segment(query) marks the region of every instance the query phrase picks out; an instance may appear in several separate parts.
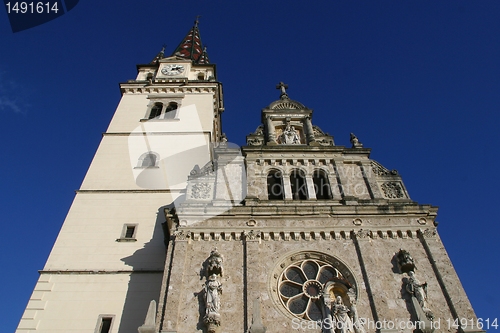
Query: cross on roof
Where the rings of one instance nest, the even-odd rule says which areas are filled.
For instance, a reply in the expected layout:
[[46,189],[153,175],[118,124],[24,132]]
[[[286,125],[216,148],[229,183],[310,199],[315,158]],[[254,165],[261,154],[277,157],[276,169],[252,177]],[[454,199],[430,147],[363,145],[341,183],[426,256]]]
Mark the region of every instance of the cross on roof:
[[278,88],[281,92],[280,97],[282,99],[288,99],[288,94],[286,93],[286,89],[288,89],[288,85],[283,83],[284,82],[280,82],[276,87],[277,90]]

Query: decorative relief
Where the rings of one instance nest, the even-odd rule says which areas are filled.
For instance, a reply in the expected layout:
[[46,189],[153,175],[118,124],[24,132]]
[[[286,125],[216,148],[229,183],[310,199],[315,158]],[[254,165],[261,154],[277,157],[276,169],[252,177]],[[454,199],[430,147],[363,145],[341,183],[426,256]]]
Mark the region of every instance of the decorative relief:
[[254,138],[247,138],[247,145],[252,146],[260,146],[264,144],[264,138],[256,137],[252,137]]
[[313,132],[314,136],[322,136],[327,135],[317,126],[313,125],[312,128],[313,126]]
[[357,233],[356,231],[356,238],[359,239],[365,239],[370,237],[371,233],[371,231],[369,230],[360,229]]
[[422,232],[423,236],[426,238],[431,238],[435,237],[437,233],[435,229],[430,229],[428,228],[423,231]]
[[381,185],[382,189],[386,198],[394,199],[397,198],[404,198],[404,195],[403,190],[400,183],[398,182],[386,182]]
[[261,233],[260,231],[256,231],[252,230],[248,232],[245,231],[244,233],[245,239],[250,241],[254,241],[261,237]]
[[211,184],[205,183],[198,183],[193,185],[191,191],[192,193],[192,197],[196,199],[209,199],[212,188]]
[[177,241],[184,241],[188,240],[191,236],[191,232],[190,231],[178,230],[176,231],[174,231],[173,235]]
[[199,168],[199,166],[197,165],[191,170],[190,174],[190,178],[195,178],[203,176],[209,176],[214,175],[214,165],[212,161],[209,161],[203,168]]
[[360,218],[356,218],[353,220],[353,224],[358,226],[362,224],[362,220]]
[[334,146],[334,144],[333,139],[329,138],[322,138],[324,139],[320,139],[318,140],[317,138],[316,142],[317,142],[322,146]]

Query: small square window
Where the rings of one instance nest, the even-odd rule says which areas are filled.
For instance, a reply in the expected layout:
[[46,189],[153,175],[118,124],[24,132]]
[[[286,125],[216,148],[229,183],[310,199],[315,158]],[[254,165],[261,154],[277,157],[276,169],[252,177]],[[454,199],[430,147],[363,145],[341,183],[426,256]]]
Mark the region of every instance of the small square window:
[[118,242],[136,241],[137,224],[124,224],[120,238],[117,239]]
[[125,237],[123,238],[133,238],[135,231],[135,226],[126,226],[126,227]]
[[112,324],[113,323],[114,315],[99,315],[98,320],[95,331],[95,333],[107,333],[111,332]]

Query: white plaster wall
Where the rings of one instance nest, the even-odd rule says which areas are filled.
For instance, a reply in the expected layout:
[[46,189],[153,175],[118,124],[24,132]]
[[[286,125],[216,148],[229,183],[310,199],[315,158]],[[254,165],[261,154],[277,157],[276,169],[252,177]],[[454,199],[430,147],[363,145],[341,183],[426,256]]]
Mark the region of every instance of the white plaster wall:
[[134,274],[42,274],[39,279],[50,288],[44,291],[37,291],[36,288],[20,323],[16,333],[26,333],[35,331],[41,333],[72,333],[94,333],[100,315],[110,315],[114,316],[111,333],[136,333],[139,326],[143,324],[150,300],[158,300],[161,283],[162,273],[150,274],[134,273]]
[[[163,269],[165,257],[165,248],[161,223],[165,221],[162,207],[174,200],[169,193],[79,193],[75,198],[44,269],[60,271],[75,270],[114,270]],[[136,236],[137,242],[117,242],[122,233],[124,224],[137,224]]]
[[[208,134],[193,133],[172,135],[163,134],[157,135],[117,136],[104,136],[81,186],[81,190],[95,190],[100,189],[115,190],[169,189],[185,190],[186,182],[190,172],[197,163],[201,167],[207,163],[210,158],[208,144],[209,139]],[[158,168],[138,168],[139,157],[149,151],[155,151],[159,156]]]
[[[197,132],[201,130],[206,131],[211,131],[213,126],[212,122],[213,116],[213,93],[198,93],[194,94],[185,94],[180,103],[180,109],[177,118],[180,120],[159,120],[163,125],[160,131],[169,132]],[[148,118],[148,106],[153,99],[151,94],[124,94],[120,102],[107,130],[108,133],[128,133],[132,132],[141,124],[140,120]],[[169,94],[159,94],[158,97],[165,98]],[[194,114],[190,111],[193,106],[196,110]],[[201,121],[201,129],[197,123]],[[183,94],[180,93],[175,96]]]

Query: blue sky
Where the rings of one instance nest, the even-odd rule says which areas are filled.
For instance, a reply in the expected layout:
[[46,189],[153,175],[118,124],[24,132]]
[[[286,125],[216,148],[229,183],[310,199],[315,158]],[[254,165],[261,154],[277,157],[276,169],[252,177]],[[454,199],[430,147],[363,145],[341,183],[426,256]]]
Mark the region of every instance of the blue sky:
[[136,77],[136,64],[149,62],[166,43],[167,53],[172,52],[191,27],[196,15],[200,15],[200,32],[212,62],[217,64],[218,78],[223,84],[226,110],[223,116],[223,128],[230,141],[243,145],[246,136],[260,124],[260,110],[280,96],[274,86],[281,80],[289,85],[288,95],[314,110],[313,123],[334,136],[337,145],[349,145],[349,133],[354,132],[365,146],[372,148],[372,157],[386,167],[399,171],[413,200],[438,206],[439,232],[478,317],[492,319],[500,315],[500,293],[495,281],[500,271],[498,236],[500,232],[496,196],[499,190],[499,155],[496,151],[499,142],[500,74],[500,1],[487,1],[302,1],[104,1],[82,0],[72,11],[49,23],[15,34],[11,32],[5,11],[0,10],[0,113],[3,117],[0,171],[2,175],[0,193],[1,222],[3,234],[0,255],[4,273],[0,278],[0,321],[6,333],[15,329],[63,221],[120,98],[118,83]]

